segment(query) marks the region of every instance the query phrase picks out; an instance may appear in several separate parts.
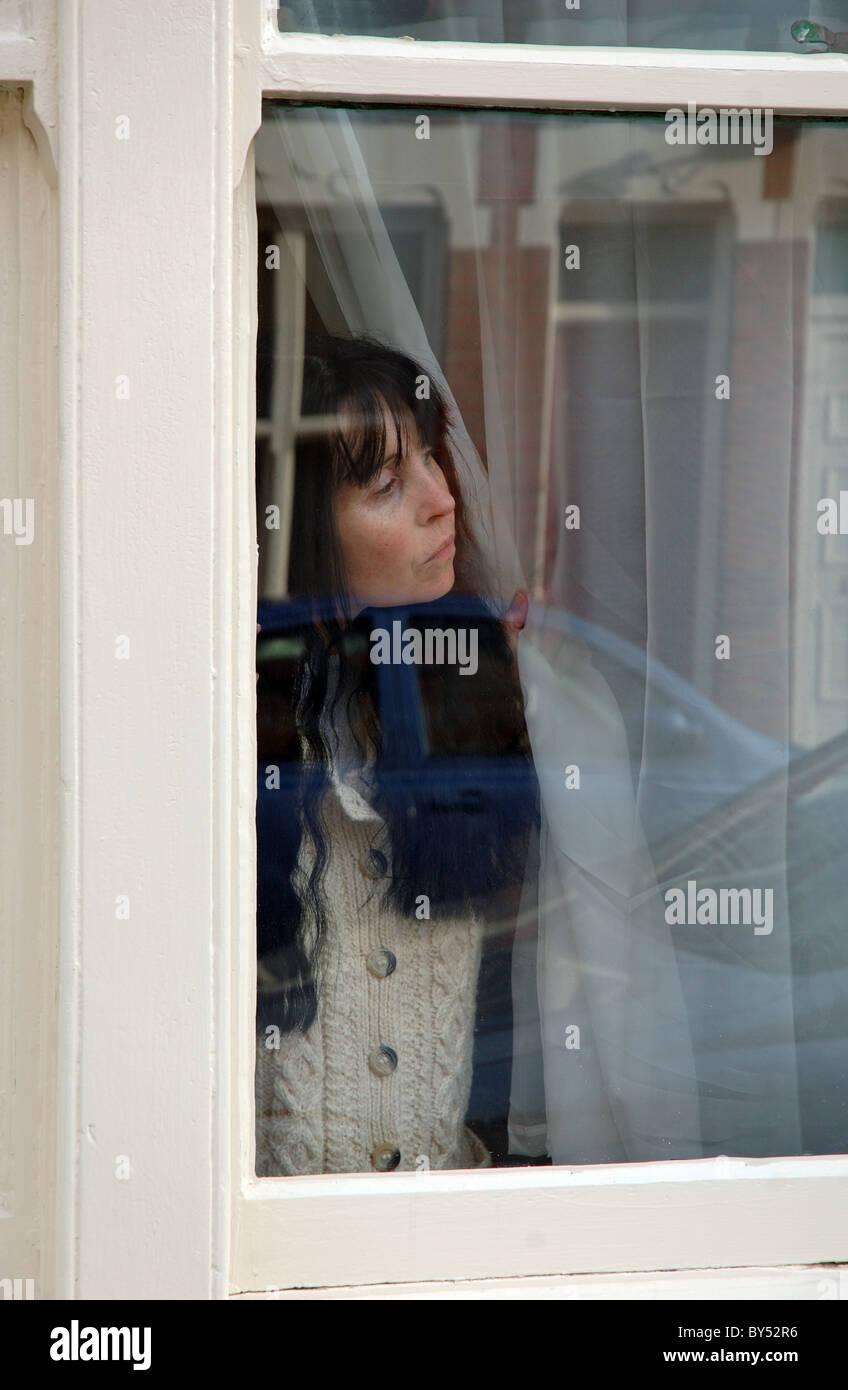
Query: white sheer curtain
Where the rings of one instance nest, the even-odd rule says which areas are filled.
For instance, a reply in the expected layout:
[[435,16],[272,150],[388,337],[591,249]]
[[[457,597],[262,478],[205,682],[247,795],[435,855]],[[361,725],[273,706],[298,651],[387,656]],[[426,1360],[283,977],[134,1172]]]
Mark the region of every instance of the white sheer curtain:
[[[645,491],[648,651],[668,663],[670,637],[685,624],[698,682],[747,729],[767,729],[777,748],[767,790],[754,795],[751,807],[703,823],[700,840],[660,833],[658,779],[642,775],[639,786],[640,817],[655,850],[656,869],[664,882],[696,881],[698,889],[750,885],[773,894],[771,931],[722,922],[703,928],[676,928],[678,957],[687,997],[700,1089],[704,1153],[795,1154],[802,1149],[793,998],[792,936],[787,887],[787,777],[791,703],[790,584],[795,377],[800,361],[795,304],[802,303],[806,284],[790,244],[783,242],[769,271],[761,270],[754,320],[732,329],[717,360],[702,367],[710,386],[726,375],[734,401],[732,424],[723,429],[716,467],[727,492],[723,505],[705,476],[688,488],[677,481],[686,464],[686,412],[680,404],[690,380],[678,378],[676,397],[661,327],[639,317],[639,359]],[[659,268],[651,263],[652,231],[637,208],[632,223],[635,302],[649,302],[656,289]],[[687,535],[699,540],[699,580],[688,612],[679,613],[673,597]],[[719,235],[710,294],[721,295],[733,281],[735,264],[757,273],[742,248],[723,247]],[[645,723],[650,727],[658,687],[648,684]],[[729,402],[715,399],[719,386],[705,408],[716,417]],[[728,637],[728,659],[716,659],[717,639]],[[642,766],[659,759],[647,738]],[[710,508],[722,520],[709,522]]]
[[[734,593],[734,546],[753,555],[751,528],[770,526],[777,537],[787,529],[794,400],[793,263],[774,284],[767,323],[788,330],[780,342],[755,325],[740,347],[716,330],[714,300],[733,268],[720,229],[694,229],[707,238],[708,281],[671,332],[668,313],[654,311],[680,267],[671,241],[635,203],[622,212],[612,184],[600,194],[618,218],[600,275],[622,312],[609,331],[576,338],[579,363],[556,363],[551,459],[553,507],[580,497],[585,517],[604,516],[580,536],[555,526],[546,605],[534,604],[518,650],[543,811],[537,866],[528,876],[513,958],[514,1052],[510,1129],[512,1152],[578,1163],[798,1152],[801,1145],[785,871],[786,788],[779,775],[752,811],[723,830],[703,816],[705,780],[673,788],[679,815],[669,817],[668,748],[662,744],[666,676],[684,647],[700,687],[732,704],[740,725],[769,729],[772,749],[789,741],[788,547],[769,550],[769,581],[758,583],[756,562],[741,561]],[[354,116],[342,110],[287,111],[277,106],[263,123],[257,167],[269,201],[305,208],[321,262],[350,331],[374,333],[416,357],[455,401],[431,348],[380,210],[378,169],[365,163]],[[476,255],[488,474],[461,420],[456,439],[482,540],[506,598],[524,581],[515,540],[516,502],[526,484],[528,460],[517,455],[503,421],[512,417],[497,359],[499,334],[481,266],[485,239],[481,226]],[[644,719],[634,764],[633,730],[625,728],[613,675],[605,679],[576,626],[561,622],[578,592],[588,619],[602,625],[609,617],[647,653]],[[701,888],[739,884],[774,890],[774,928],[769,936],[737,925],[669,926],[664,891],[691,879]],[[721,510],[695,459],[701,428],[712,429],[734,459],[738,507]],[[722,371],[743,398],[729,443],[704,404],[704,381]],[[458,123],[455,173],[464,179],[467,225],[479,218],[472,113]],[[607,122],[592,134],[597,167],[615,169],[631,154],[629,122]],[[715,644],[732,612],[731,679],[719,665]],[[685,325],[706,313],[705,350]],[[697,583],[686,578],[693,547],[699,551]],[[579,768],[579,789],[565,784],[567,766]],[[703,828],[694,841],[678,828],[697,821]],[[568,390],[580,397],[565,423]],[[706,806],[722,800],[713,786]]]

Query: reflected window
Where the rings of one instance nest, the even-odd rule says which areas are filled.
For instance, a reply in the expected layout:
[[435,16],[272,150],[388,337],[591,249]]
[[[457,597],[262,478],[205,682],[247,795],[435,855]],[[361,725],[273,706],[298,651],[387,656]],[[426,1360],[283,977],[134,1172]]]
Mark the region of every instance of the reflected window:
[[671,7],[663,0],[292,0],[278,9],[279,31],[388,37],[406,36],[423,40],[570,46],[593,45],[783,52],[846,50],[845,11],[832,1],[812,6],[809,0],[683,0]]

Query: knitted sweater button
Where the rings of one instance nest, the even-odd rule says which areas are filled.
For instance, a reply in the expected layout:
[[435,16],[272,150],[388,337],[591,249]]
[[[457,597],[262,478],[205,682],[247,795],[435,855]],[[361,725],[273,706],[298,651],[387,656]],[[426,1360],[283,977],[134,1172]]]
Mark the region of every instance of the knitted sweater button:
[[386,876],[388,868],[388,861],[385,855],[379,850],[373,848],[362,853],[359,860],[359,868],[364,876],[373,880],[377,880]]
[[366,960],[367,969],[377,979],[385,978],[396,970],[397,961],[393,952],[387,948],[378,948],[368,953]]
[[394,1049],[387,1045],[382,1045],[370,1052],[368,1060],[370,1068],[375,1075],[382,1077],[390,1075],[398,1066],[398,1056]]
[[390,1143],[385,1143],[375,1147],[371,1154],[372,1166],[378,1171],[391,1171],[397,1168],[401,1159],[400,1151]]

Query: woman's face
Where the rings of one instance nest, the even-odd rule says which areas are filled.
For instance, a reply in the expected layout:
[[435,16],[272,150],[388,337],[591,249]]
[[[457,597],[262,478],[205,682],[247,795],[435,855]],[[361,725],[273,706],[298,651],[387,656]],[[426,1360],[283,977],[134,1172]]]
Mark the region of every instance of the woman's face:
[[385,606],[436,599],[450,591],[454,582],[455,501],[442,471],[429,449],[419,437],[410,417],[409,453],[399,458],[397,434],[390,413],[384,408],[386,431],[386,453],[380,474],[363,489],[351,482],[340,484],[334,502],[336,525],[354,607]]

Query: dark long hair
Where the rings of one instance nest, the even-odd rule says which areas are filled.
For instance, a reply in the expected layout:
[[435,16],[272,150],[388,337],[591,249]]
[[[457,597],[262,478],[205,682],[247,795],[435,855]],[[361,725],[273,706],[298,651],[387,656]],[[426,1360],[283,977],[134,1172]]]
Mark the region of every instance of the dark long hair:
[[[318,954],[326,923],[321,881],[330,853],[320,808],[329,784],[326,724],[344,718],[364,759],[369,746],[375,757],[373,806],[384,820],[393,867],[384,888],[384,904],[405,915],[414,931],[416,901],[425,892],[433,919],[475,909],[483,916],[523,879],[529,830],[538,819],[538,793],[514,659],[500,620],[507,598],[496,594],[469,522],[451,442],[451,421],[444,396],[413,358],[370,337],[308,337],[304,364],[301,428],[297,436],[288,587],[294,617],[287,631],[299,634],[302,655],[284,697],[293,716],[297,793],[276,804],[273,818],[257,801],[259,990],[257,1002],[257,1028],[275,1024],[283,1031],[309,1028],[318,1007]],[[364,487],[380,473],[386,452],[385,409],[391,417],[404,453],[412,428],[433,452],[455,500],[455,584],[444,599],[352,614],[333,506],[336,489],[345,481]],[[478,666],[475,675],[462,675],[456,666],[431,666],[420,673],[436,759],[422,753],[409,705],[415,700],[407,667],[373,666],[367,652],[373,626],[388,627],[400,611],[407,629],[435,621],[443,631],[472,623],[477,632]],[[310,837],[315,852],[308,883],[295,887],[294,872],[303,835]],[[355,424],[342,432],[338,418],[343,408]],[[305,912],[315,925],[306,945]]]

